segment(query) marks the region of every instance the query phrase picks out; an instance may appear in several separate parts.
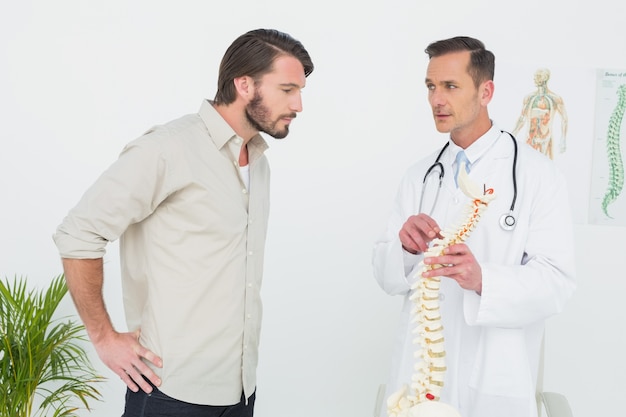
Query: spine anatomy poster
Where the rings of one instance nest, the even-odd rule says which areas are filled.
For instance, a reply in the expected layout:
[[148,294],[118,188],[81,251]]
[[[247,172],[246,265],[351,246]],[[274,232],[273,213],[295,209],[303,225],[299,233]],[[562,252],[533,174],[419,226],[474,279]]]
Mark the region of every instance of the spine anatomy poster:
[[596,113],[591,185],[591,193],[589,205],[589,220],[590,224],[618,225],[622,226],[626,225],[626,194],[624,190],[624,164],[623,151],[626,138],[626,127],[623,120],[626,109],[626,70],[598,69],[597,73],[596,88]]

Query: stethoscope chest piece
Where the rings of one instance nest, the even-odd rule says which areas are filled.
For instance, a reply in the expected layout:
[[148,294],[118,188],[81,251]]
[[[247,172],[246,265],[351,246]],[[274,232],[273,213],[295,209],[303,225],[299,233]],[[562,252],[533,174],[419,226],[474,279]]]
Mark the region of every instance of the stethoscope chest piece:
[[509,231],[513,230],[514,229],[516,224],[516,220],[512,213],[513,212],[509,212],[504,214],[500,217],[500,225],[504,230]]

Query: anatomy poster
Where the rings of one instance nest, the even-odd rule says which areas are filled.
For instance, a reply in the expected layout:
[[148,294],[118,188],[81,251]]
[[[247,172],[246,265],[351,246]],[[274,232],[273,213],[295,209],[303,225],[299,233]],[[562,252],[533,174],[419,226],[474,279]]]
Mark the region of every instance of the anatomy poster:
[[[588,220],[592,158],[594,100],[595,94],[595,69],[591,68],[553,66],[548,63],[506,63],[499,63],[494,82],[496,86],[494,98],[490,107],[490,112],[497,124],[515,135],[520,144],[526,144],[553,160],[566,177],[574,222],[578,224],[586,224]],[[532,167],[524,167],[520,160],[520,169],[532,169]]]
[[589,222],[593,224],[614,225],[626,226],[626,194],[624,190],[624,165],[623,150],[626,137],[626,128],[623,122],[624,115],[626,108],[626,70],[598,69],[597,73],[595,102],[596,110],[591,187],[591,194],[589,204]]

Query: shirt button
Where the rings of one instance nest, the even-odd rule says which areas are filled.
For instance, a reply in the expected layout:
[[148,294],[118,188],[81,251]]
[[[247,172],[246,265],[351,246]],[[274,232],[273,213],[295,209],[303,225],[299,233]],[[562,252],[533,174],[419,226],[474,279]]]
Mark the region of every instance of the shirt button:
[[253,285],[252,283],[248,283],[247,285],[250,289]]
[[241,144],[242,141],[241,138],[237,137],[237,139],[236,137],[234,141],[237,145]]
[[245,194],[249,193],[248,192],[247,189],[243,188],[245,189],[242,189],[242,193]]
[[249,320],[252,316],[251,314],[247,314],[246,316]]
[[249,251],[248,254],[250,256],[254,255],[253,254],[253,251]]

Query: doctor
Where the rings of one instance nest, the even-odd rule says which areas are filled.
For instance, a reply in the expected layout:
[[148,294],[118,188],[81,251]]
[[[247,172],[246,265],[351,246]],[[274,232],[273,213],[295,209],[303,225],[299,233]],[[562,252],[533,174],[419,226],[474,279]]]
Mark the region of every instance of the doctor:
[[[390,295],[402,295],[404,300],[398,339],[385,398],[405,384],[410,384],[414,369],[412,326],[410,322],[410,289],[429,243],[447,229],[454,229],[464,217],[468,200],[455,184],[456,154],[465,151],[472,180],[494,190],[497,197],[490,205],[466,243],[450,246],[444,256],[431,258],[426,262],[447,265],[424,276],[442,276],[440,302],[444,334],[447,367],[441,401],[455,407],[463,417],[532,417],[538,415],[535,394],[545,319],[561,311],[575,289],[573,235],[565,178],[549,159],[525,144],[518,144],[512,136],[500,130],[490,119],[487,107],[494,94],[494,56],[481,41],[467,37],[457,37],[431,43],[426,49],[429,59],[426,77],[426,85],[437,131],[451,134],[446,145],[409,168],[399,187],[396,201],[385,233],[375,244],[373,254],[374,275],[382,289]],[[386,415],[384,403],[380,415]]]

